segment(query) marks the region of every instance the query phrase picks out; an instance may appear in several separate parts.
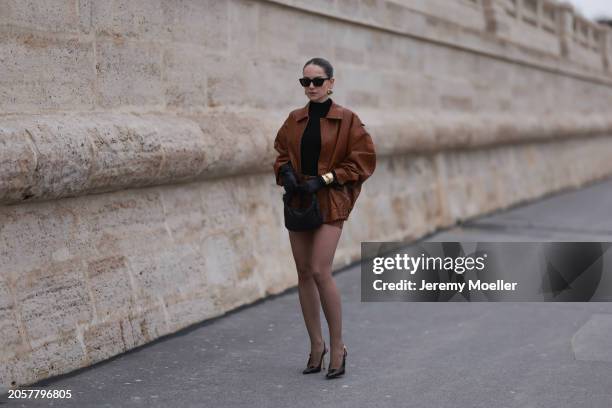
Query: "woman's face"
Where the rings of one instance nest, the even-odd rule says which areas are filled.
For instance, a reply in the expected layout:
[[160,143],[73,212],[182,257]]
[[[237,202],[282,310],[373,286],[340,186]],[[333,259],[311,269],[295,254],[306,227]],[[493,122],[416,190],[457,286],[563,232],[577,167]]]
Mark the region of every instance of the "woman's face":
[[[311,82],[309,86],[304,88],[305,93],[310,100],[317,102],[321,102],[325,101],[328,97],[327,90],[333,88],[334,79],[333,78],[329,80],[325,80],[322,86],[317,87]],[[310,64],[303,68],[303,76],[307,78],[313,79],[318,77],[323,78],[328,78],[323,68],[314,64]]]

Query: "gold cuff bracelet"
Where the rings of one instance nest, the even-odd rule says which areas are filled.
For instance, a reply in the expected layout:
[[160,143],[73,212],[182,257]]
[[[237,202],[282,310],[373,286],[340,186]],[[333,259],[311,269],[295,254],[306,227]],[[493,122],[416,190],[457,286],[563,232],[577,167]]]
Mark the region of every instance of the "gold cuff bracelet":
[[326,185],[327,185],[331,184],[334,180],[333,175],[333,173],[329,172],[327,173],[322,175],[323,180],[324,180]]

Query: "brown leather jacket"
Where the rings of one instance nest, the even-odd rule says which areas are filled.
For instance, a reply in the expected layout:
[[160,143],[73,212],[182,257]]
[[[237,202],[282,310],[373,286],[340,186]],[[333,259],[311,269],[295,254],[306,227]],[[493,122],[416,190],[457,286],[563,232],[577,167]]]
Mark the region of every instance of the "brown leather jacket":
[[[373,174],[376,164],[376,156],[374,144],[370,135],[356,113],[332,101],[327,116],[320,119],[321,149],[318,164],[318,174],[322,175],[333,169],[337,177],[337,182],[324,187],[317,191],[317,196],[324,223],[339,220],[346,220],[354,206],[364,181]],[[279,174],[279,168],[290,160],[295,171],[299,182],[315,176],[303,175],[301,171],[301,139],[308,121],[308,110],[309,102],[304,107],[292,110],[275,137],[274,148],[279,154],[273,165],[277,185],[282,186],[282,180]],[[291,207],[305,207],[310,200],[301,200],[296,193],[290,203]]]

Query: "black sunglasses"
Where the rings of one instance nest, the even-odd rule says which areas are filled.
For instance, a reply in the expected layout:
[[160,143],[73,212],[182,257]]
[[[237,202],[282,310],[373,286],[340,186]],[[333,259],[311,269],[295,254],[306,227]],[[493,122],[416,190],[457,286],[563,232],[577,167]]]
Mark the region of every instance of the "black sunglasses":
[[313,83],[315,87],[319,87],[323,85],[324,81],[331,78],[326,78],[318,77],[311,79],[312,78],[302,77],[304,78],[299,78],[299,80],[300,84],[304,87],[309,87],[311,82]]

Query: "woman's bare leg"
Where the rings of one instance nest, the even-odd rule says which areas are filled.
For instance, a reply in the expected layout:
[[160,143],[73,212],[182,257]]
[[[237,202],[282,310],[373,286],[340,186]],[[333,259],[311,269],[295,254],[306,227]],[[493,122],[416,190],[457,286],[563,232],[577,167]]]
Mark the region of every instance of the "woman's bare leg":
[[321,353],[323,352],[323,339],[320,318],[320,306],[321,308],[319,293],[313,276],[312,259],[312,247],[314,235],[314,231],[307,231],[299,232],[289,231],[290,242],[298,274],[298,289],[299,299],[305,323],[309,336],[311,344],[311,359],[308,365],[317,365],[320,360]]
[[343,222],[340,221],[332,224],[324,224],[314,232],[311,261],[314,280],[316,283],[320,296],[321,303],[328,323],[330,338],[330,364],[331,368],[339,368],[342,361],[343,351],[341,305],[340,293],[332,276],[332,266],[333,260],[339,239],[341,235]]

